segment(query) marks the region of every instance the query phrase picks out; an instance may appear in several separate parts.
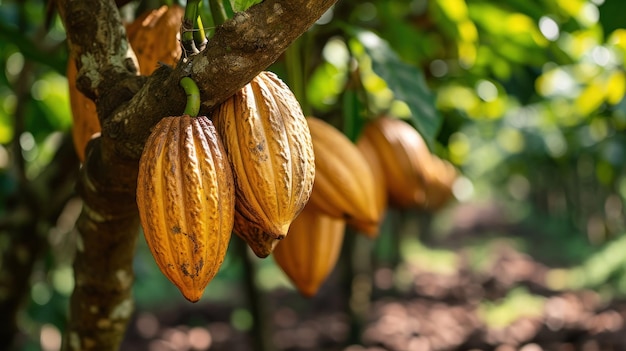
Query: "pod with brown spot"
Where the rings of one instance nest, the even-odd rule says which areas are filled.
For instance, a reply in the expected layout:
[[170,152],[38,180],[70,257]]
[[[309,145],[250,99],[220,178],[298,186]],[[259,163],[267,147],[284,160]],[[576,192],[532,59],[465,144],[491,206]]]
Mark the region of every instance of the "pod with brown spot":
[[226,150],[233,171],[236,187],[236,212],[247,221],[262,229],[264,233],[276,239],[286,236],[291,223],[309,200],[315,174],[315,164],[310,132],[300,106],[292,92],[277,76],[270,72],[262,72],[243,88],[218,107],[213,116],[216,127]]
[[208,284],[217,273],[225,257],[233,226],[234,214],[234,184],[231,171],[222,145],[210,120],[206,117],[182,117],[165,117],[156,126],[148,139],[140,160],[137,190],[137,203],[146,241],[158,266],[167,278],[178,287],[188,301],[197,302]]

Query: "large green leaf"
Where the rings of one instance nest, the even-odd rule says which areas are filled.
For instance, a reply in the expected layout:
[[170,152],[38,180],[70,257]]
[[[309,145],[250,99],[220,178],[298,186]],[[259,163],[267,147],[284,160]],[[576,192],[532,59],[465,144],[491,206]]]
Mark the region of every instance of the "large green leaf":
[[402,62],[386,41],[370,31],[360,31],[355,34],[372,60],[372,68],[377,75],[384,79],[388,87],[393,91],[395,98],[406,103],[411,111],[410,121],[432,148],[436,136],[441,125],[442,119],[435,106],[435,99],[427,85],[422,71],[418,68]]
[[231,4],[232,7],[234,12],[244,11],[248,8],[252,6],[261,2],[263,1],[261,0],[230,0]]

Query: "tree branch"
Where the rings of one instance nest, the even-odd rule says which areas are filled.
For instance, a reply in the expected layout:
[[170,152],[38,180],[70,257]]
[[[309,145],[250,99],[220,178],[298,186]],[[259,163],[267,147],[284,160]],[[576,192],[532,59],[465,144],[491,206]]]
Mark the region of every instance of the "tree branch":
[[117,152],[125,157],[138,160],[152,126],[162,118],[168,115],[178,115],[182,113],[185,102],[185,95],[178,85],[178,81],[184,76],[189,76],[197,82],[201,91],[202,107],[201,113],[207,114],[211,109],[224,101],[270,65],[285,51],[288,46],[311,26],[337,0],[267,0],[238,14],[218,28],[204,51],[174,69],[163,67],[153,75],[134,98],[103,124],[103,136],[117,141]]

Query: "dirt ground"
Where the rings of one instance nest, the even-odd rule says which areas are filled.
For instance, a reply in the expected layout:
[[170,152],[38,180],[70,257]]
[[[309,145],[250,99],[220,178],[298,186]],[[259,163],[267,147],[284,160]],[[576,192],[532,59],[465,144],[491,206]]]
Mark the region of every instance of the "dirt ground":
[[[496,351],[626,351],[626,301],[606,300],[596,292],[588,290],[551,290],[547,281],[550,268],[508,245],[502,245],[489,267],[478,272],[461,263],[455,272],[439,273],[426,270],[415,264],[403,263],[396,271],[383,267],[375,269],[369,281],[366,277],[350,300],[338,293],[340,277],[336,271],[316,297],[307,301],[292,290],[280,289],[272,291],[264,297],[267,310],[272,311],[264,324],[275,351],[365,351],[443,351],[447,350]],[[232,324],[232,315],[238,304],[228,305],[207,303],[202,305],[165,306],[157,311],[138,311],[121,350],[154,351],[181,351],[192,350],[241,351],[256,350],[251,334]],[[408,283],[401,291],[395,288],[393,282],[396,274],[402,274]]]

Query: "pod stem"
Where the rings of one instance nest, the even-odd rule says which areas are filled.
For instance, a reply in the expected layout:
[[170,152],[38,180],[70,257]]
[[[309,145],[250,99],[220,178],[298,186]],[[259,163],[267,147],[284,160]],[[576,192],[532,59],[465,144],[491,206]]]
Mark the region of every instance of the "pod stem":
[[205,32],[204,26],[202,21],[201,16],[197,16],[196,24],[194,28],[193,37],[196,47],[199,51],[203,51],[206,46],[208,41]]
[[200,94],[199,89],[197,85],[194,80],[189,77],[184,77],[179,81],[180,86],[184,89],[187,96],[187,102],[183,113],[195,118],[198,114],[200,109]]
[[183,19],[181,32],[182,43],[184,50],[188,53],[196,53],[199,51],[194,44],[194,26],[197,22],[198,14],[198,8],[201,0],[188,0],[185,7],[185,11]]

